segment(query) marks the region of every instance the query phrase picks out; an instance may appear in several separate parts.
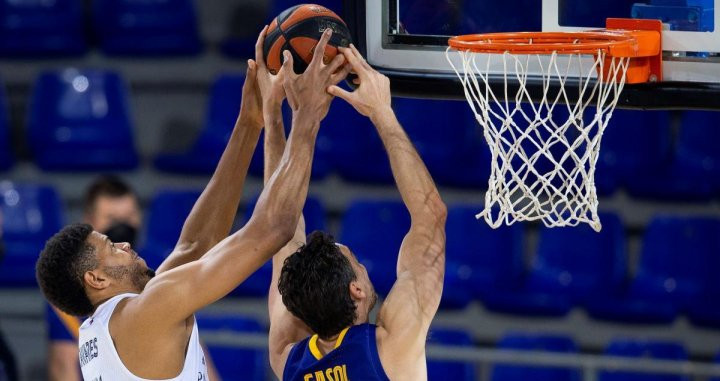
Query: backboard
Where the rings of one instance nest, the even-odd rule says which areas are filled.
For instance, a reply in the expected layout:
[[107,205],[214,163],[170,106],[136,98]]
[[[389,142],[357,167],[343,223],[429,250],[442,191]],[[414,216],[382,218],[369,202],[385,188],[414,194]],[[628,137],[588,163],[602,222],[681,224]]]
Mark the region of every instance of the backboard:
[[[352,30],[355,42],[373,66],[391,78],[394,92],[399,95],[445,98],[464,98],[461,87],[445,56],[448,37],[462,34],[521,31],[573,31],[603,28],[608,17],[662,19],[664,27],[662,39],[664,77],[662,82],[626,85],[617,107],[649,109],[720,109],[720,0],[610,0],[598,1],[576,0],[345,0],[345,18]],[[504,71],[502,67],[490,67],[491,74],[499,76]]]

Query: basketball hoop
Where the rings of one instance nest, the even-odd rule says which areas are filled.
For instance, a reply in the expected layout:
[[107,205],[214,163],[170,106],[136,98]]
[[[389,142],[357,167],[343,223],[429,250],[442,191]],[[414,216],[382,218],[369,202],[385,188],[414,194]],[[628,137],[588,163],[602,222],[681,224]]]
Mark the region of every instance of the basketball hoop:
[[[464,87],[466,98],[484,132],[492,157],[490,178],[483,211],[477,215],[494,228],[519,221],[541,221],[548,227],[574,226],[586,222],[599,232],[601,225],[597,212],[598,202],[594,178],[602,136],[625,84],[662,80],[661,57],[661,21],[655,20],[609,19],[606,30],[579,32],[543,32],[495,33],[458,36],[450,39],[447,58]],[[542,100],[537,104],[528,90],[529,69],[532,65],[541,73]],[[503,67],[499,78],[504,94],[496,94],[491,85],[491,67]],[[461,57],[462,67],[458,69],[452,59],[453,50]]]

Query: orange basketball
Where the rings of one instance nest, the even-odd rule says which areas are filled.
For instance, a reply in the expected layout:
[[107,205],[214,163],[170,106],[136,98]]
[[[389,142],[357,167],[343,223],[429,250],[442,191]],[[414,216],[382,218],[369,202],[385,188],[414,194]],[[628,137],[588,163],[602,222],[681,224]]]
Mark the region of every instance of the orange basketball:
[[285,10],[272,21],[267,30],[263,48],[264,57],[269,70],[273,73],[279,71],[284,60],[282,54],[283,50],[289,50],[293,56],[295,72],[299,74],[305,71],[313,56],[314,49],[325,30],[329,28],[333,30],[333,34],[325,50],[324,59],[326,64],[338,54],[337,47],[348,47],[351,41],[350,32],[344,21],[332,11],[322,6],[313,4],[304,4],[295,6]]

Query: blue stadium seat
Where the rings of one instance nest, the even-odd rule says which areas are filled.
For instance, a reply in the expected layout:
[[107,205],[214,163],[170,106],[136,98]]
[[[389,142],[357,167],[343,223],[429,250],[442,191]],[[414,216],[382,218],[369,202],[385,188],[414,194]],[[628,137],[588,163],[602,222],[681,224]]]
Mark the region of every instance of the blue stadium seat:
[[599,233],[594,232],[590,227],[585,225],[571,228],[559,229],[541,228],[537,254],[526,280],[516,289],[492,293],[483,300],[487,308],[494,311],[527,315],[548,316],[561,316],[567,314],[574,305],[581,305],[591,300],[611,294],[613,290],[620,288],[625,274],[625,240],[623,226],[619,218],[612,214],[600,214],[604,229]]
[[0,80],[0,171],[9,169],[15,162],[14,156],[12,150],[9,120],[9,112],[4,89],[2,82]]
[[7,57],[50,57],[83,55],[87,49],[83,3],[83,0],[56,0],[52,1],[32,0],[1,0],[0,5],[0,56]]
[[712,0],[651,0],[647,3],[635,3],[632,7],[632,17],[640,19],[657,19],[668,25],[670,30],[685,31],[704,31],[706,32],[714,30],[714,9]]
[[708,187],[707,194],[716,194],[720,189],[720,149],[714,142],[720,140],[720,133],[716,127],[720,124],[720,112],[684,111],[682,119],[682,123],[678,139],[676,162],[677,168],[676,174],[683,174],[683,178],[673,177],[674,182],[685,180],[687,188]]
[[622,110],[616,109],[604,133],[595,177],[598,193],[607,195],[613,193],[619,186],[630,184],[632,188],[638,188],[640,193],[647,188],[648,176],[655,177],[668,165],[671,157],[671,138],[670,113],[662,111],[650,111]]
[[583,27],[591,27],[604,28],[606,24],[606,19],[612,17],[631,18],[633,4],[638,0],[613,0],[601,2],[590,2],[579,0],[565,0],[560,6],[559,21],[560,25],[566,26]]
[[403,239],[410,227],[410,216],[403,203],[399,201],[371,200],[356,200],[350,204],[342,219],[342,229],[340,243],[347,245],[366,268],[378,294],[387,295],[396,280],[396,267],[399,250]]
[[59,231],[63,223],[63,212],[61,203],[58,195],[54,189],[48,186],[40,186],[25,184],[16,184],[6,181],[0,183],[0,210],[2,217],[3,240],[6,248],[6,256],[0,264],[0,286],[19,287],[32,287],[36,286],[35,275],[35,263],[48,238]]
[[[541,367],[514,365],[495,365],[492,370],[491,381],[517,381],[522,380],[545,381],[580,381],[581,377],[580,371],[569,368]],[[542,335],[508,334],[499,341],[498,348],[503,349],[535,351],[542,351],[566,353],[577,353],[577,348],[574,342],[568,337],[560,336]]]
[[[242,99],[242,89],[245,79],[244,74],[225,74],[218,77],[213,85],[209,99],[204,128],[200,133],[197,139],[187,152],[179,153],[164,153],[157,156],[154,163],[156,168],[163,171],[182,174],[212,174],[216,167],[229,140],[238,116]],[[317,140],[313,166],[312,179],[319,179],[325,176],[329,171],[329,161],[323,145],[327,139],[323,137],[324,130],[322,127]],[[263,176],[263,139],[262,134],[256,146],[248,173],[261,177]],[[290,109],[284,109],[285,123],[285,128],[288,132],[291,127]]]
[[173,250],[179,238],[184,223],[201,192],[193,190],[165,190],[156,193],[150,205],[147,220],[146,240],[142,248],[138,250],[140,254],[151,268],[157,268],[162,262]]
[[110,55],[160,56],[193,55],[199,53],[202,48],[198,33],[195,7],[193,0],[96,0],[92,2],[93,22],[96,33],[100,41],[101,48],[104,53]]
[[126,85],[117,73],[97,70],[87,70],[67,69],[59,72],[47,72],[40,75],[35,85],[29,107],[27,138],[33,152],[37,165],[44,170],[53,171],[89,171],[134,169],[138,164],[138,157],[135,147],[128,103],[128,93]]
[[[720,306],[717,302],[720,297],[720,278],[717,274],[717,269],[720,269],[720,256],[716,254],[720,252],[720,233],[716,228],[713,236],[703,236],[705,251],[709,258],[707,267],[708,271],[704,275],[701,293],[691,300],[686,312],[690,320],[693,324],[705,327],[720,328]],[[708,234],[706,232],[701,234]]]
[[631,322],[668,323],[673,321],[678,312],[692,308],[692,303],[702,296],[708,277],[707,272],[720,245],[720,220],[705,218],[686,218],[658,216],[651,221],[644,234],[640,261],[637,272],[628,289],[606,300],[598,300],[588,307],[590,314],[596,318]]
[[[628,339],[622,340],[615,340],[610,343],[605,353],[614,356],[651,359],[673,360],[680,361],[689,359],[686,349],[680,343],[668,342],[638,341]],[[690,377],[677,375],[644,373],[617,371],[603,371],[599,373],[599,381],[690,381]]]
[[[272,276],[272,261],[268,261],[248,278],[237,288],[229,295],[244,297],[266,297]],[[326,226],[324,207],[318,198],[308,196],[303,210],[306,226],[306,231],[308,234],[316,230],[325,230]],[[244,223],[252,216],[257,198],[256,198],[244,207]]]
[[490,154],[483,137],[482,132],[466,102],[402,98],[393,98],[393,108],[398,118],[437,183],[450,186],[487,187],[490,170]]
[[720,188],[720,151],[711,142],[720,136],[712,124],[720,122],[720,113],[712,112],[686,111],[683,116],[676,148],[666,159],[656,158],[657,165],[649,170],[637,172],[628,178],[627,182],[628,190],[632,195],[662,199],[701,200],[710,199]]
[[522,225],[516,224],[509,227],[504,226],[493,230],[483,221],[474,217],[482,207],[469,205],[454,205],[449,207],[446,229],[447,233],[445,282],[441,307],[446,308],[464,308],[472,299],[482,299],[497,291],[513,289],[519,281],[523,271],[522,255],[523,239],[524,235]]
[[334,99],[328,114],[322,124],[321,134],[318,138],[317,149],[325,149],[332,163],[333,169],[344,179],[349,181],[371,183],[393,183],[393,178],[388,158],[379,135],[369,118],[358,113],[355,109],[342,99]]
[[[462,381],[475,381],[477,377],[474,364],[470,362],[433,360],[431,359],[427,361],[427,368],[428,380],[433,381],[447,380]],[[449,346],[472,347],[472,337],[465,331],[445,329],[431,329],[428,335],[427,345],[444,345]]]
[[[461,34],[497,32],[541,31],[541,2],[533,0],[521,0],[517,1],[508,1],[504,2],[500,1],[493,2],[469,1],[464,1],[464,8],[460,14],[463,17],[461,25]],[[509,14],[515,14],[517,17],[505,17]],[[525,12],[516,12],[517,9],[523,9]]]
[[[229,346],[208,344],[207,349],[211,358],[221,377],[225,380],[238,380],[265,381],[269,377],[267,368],[268,358],[265,350],[233,347]],[[196,317],[201,337],[206,333],[263,334],[267,333],[258,322],[252,319],[235,315],[216,315],[208,313],[198,313]]]

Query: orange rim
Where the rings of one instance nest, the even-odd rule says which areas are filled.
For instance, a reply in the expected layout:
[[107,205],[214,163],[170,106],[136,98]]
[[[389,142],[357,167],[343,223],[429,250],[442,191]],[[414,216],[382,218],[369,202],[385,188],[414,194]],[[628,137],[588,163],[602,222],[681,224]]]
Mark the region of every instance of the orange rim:
[[608,55],[616,57],[636,57],[638,53],[638,43],[634,31],[589,31],[585,32],[524,32],[502,33],[472,34],[453,37],[449,40],[449,46],[457,50],[481,53],[501,54],[506,52],[520,54],[550,54],[554,52],[558,54],[596,54],[600,51],[604,51]]

